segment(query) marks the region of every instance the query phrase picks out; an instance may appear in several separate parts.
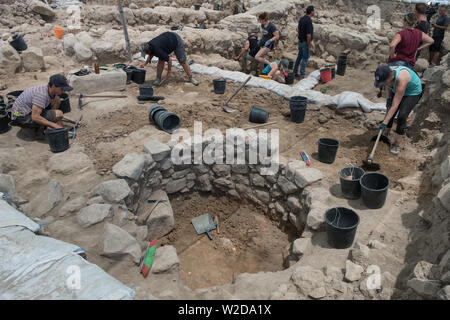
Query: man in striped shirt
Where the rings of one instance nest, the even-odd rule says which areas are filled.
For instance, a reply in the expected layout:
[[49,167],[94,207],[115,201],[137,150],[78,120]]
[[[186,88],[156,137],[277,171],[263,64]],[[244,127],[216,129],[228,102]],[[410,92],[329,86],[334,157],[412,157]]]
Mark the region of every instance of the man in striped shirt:
[[24,124],[35,124],[52,128],[62,128],[62,122],[63,114],[59,107],[61,102],[60,95],[73,89],[73,88],[69,86],[68,81],[63,75],[57,74],[51,76],[48,85],[40,85],[27,89],[17,98],[12,107],[12,120],[19,125]]

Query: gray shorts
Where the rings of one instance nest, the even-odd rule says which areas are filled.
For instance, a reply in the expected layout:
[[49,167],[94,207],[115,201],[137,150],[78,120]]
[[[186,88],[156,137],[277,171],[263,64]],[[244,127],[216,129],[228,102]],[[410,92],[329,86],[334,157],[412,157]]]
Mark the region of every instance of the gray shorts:
[[[41,115],[43,117],[47,120],[51,122],[55,122],[56,124],[56,115],[55,110],[51,109],[43,109]],[[33,122],[31,118],[32,113],[30,111],[30,113],[24,116],[17,117],[15,120],[12,120],[18,124],[37,124]]]
[[184,43],[181,37],[177,34],[175,34],[177,38],[177,46],[174,52],[176,56],[179,63],[183,63],[186,62],[186,55]]

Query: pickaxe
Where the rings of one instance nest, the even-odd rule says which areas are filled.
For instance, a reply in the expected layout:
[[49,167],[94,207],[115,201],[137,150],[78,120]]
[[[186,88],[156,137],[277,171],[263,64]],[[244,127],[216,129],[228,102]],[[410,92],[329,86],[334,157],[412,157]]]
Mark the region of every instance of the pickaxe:
[[112,95],[100,95],[102,96],[94,95],[87,95],[79,94],[78,105],[79,109],[81,110],[83,106],[82,102],[82,98],[125,98],[128,96],[124,95],[118,95],[120,96]]

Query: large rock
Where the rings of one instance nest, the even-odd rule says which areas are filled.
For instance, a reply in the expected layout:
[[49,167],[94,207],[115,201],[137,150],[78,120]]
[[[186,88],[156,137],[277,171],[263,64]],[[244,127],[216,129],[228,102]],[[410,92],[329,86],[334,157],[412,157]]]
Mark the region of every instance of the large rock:
[[4,41],[0,41],[0,75],[12,76],[15,73],[19,71],[22,66],[22,62],[21,58],[19,54],[8,42]]
[[148,235],[149,239],[160,238],[172,231],[174,227],[174,217],[172,208],[168,197],[166,193],[162,190],[158,190],[153,192],[149,198],[155,200],[165,200],[165,202],[153,203],[142,203],[139,209],[139,216],[138,220],[139,222],[148,226],[149,233]]
[[169,156],[171,150],[169,146],[168,145],[157,140],[152,139],[145,142],[144,145],[143,151],[150,154],[154,160],[159,162],[160,161]]
[[111,218],[114,214],[112,206],[108,204],[93,204],[86,207],[80,210],[80,211],[77,215],[77,220],[80,225],[85,228],[100,222],[107,218]]
[[174,180],[170,181],[166,186],[165,189],[168,194],[172,194],[180,191],[184,189],[187,185],[187,179],[185,178],[181,178],[183,179]]
[[429,62],[425,59],[423,58],[419,58],[416,62],[415,67],[414,65],[414,70],[417,72],[421,72],[425,71],[428,67],[429,66]]
[[86,202],[87,201],[85,197],[81,196],[69,201],[70,202],[65,203],[63,207],[59,210],[59,217],[63,217],[70,213],[73,213],[85,206]]
[[127,76],[123,70],[117,70],[115,71],[102,72],[99,74],[90,74],[83,76],[70,75],[68,78],[73,89],[72,94],[94,94],[98,93],[107,92],[121,91],[125,89]]
[[5,174],[0,174],[0,192],[8,194],[10,196],[14,196],[16,195],[15,182],[13,176]]
[[432,280],[426,280],[414,278],[409,280],[408,279],[407,286],[412,289],[419,295],[426,298],[435,298],[437,293],[440,288],[440,281]]
[[204,174],[200,176],[199,176],[197,180],[197,187],[196,185],[197,190],[206,192],[210,192],[212,189],[212,185],[210,179],[210,175],[208,174]]
[[350,281],[348,282],[353,282],[361,279],[361,274],[362,274],[364,270],[361,266],[356,264],[349,260],[348,261],[347,259],[346,264],[345,277],[344,275],[345,280]]
[[86,170],[93,169],[93,164],[89,157],[85,153],[79,152],[73,152],[69,151],[69,152],[58,153],[51,156],[47,164],[47,169],[52,173],[57,173],[65,175],[70,175],[79,173]]
[[179,260],[177,255],[176,248],[170,245],[168,245],[157,248],[155,253],[154,262],[151,269],[151,272],[156,274],[178,272],[179,266]]
[[313,295],[315,290],[321,288],[326,284],[324,282],[325,278],[322,271],[313,268],[308,266],[302,266],[296,268],[292,275],[291,280],[297,287],[300,292],[301,293],[306,296]]
[[119,227],[106,222],[104,232],[102,236],[102,250],[101,255],[106,256],[112,258],[119,258],[125,255],[130,255],[135,263],[139,263],[142,254],[140,246],[137,240],[131,236],[128,232],[124,230]]
[[450,211],[450,183],[448,183],[442,187],[437,196],[440,201],[445,208],[449,211]]
[[292,244],[292,253],[296,258],[300,259],[302,256],[311,252],[312,247],[311,240],[310,238],[300,238],[295,240]]
[[69,56],[73,56],[75,53],[74,47],[77,42],[75,35],[70,33],[71,34],[65,34],[63,38],[63,45],[64,53]]
[[281,189],[283,193],[288,195],[293,193],[297,191],[298,189],[298,188],[295,184],[291,182],[286,178],[285,177],[280,175],[277,182]]
[[324,214],[332,205],[332,200],[330,194],[328,190],[324,188],[315,188],[310,190],[306,193],[306,197],[305,204],[308,211],[307,220],[307,225],[310,229],[318,231],[323,229],[325,223],[324,218]]
[[301,169],[296,171],[295,176],[295,182],[299,188],[304,188],[309,185],[322,179],[323,175],[321,171],[317,169],[311,168],[304,168],[306,169]]
[[56,207],[61,201],[63,197],[63,188],[61,184],[56,180],[51,180],[41,192],[31,201],[24,207],[25,211],[30,212],[35,217],[40,217],[46,214]]
[[219,21],[218,26],[221,28],[229,30],[235,32],[242,32],[246,34],[251,33],[258,33],[260,30],[260,26],[257,19],[255,15],[250,14],[246,13],[231,15]]
[[126,181],[123,179],[118,179],[114,180],[111,180],[103,182],[96,186],[91,192],[91,197],[99,195],[106,201],[114,203],[119,203],[127,198],[132,192]]
[[444,287],[438,292],[438,295],[439,299],[444,300],[450,300],[450,285],[448,285]]
[[147,154],[142,154],[132,153],[124,156],[122,160],[113,166],[113,173],[119,178],[128,178],[132,180],[138,180],[145,166],[154,161],[151,156]]
[[450,156],[449,156],[441,163],[440,170],[441,176],[443,180],[445,180],[450,177]]
[[92,58],[93,54],[89,47],[88,47],[84,44],[81,42],[76,42],[73,48],[75,53],[75,57],[78,62],[84,62],[88,61]]
[[55,13],[52,8],[49,7],[49,6],[42,2],[41,1],[33,0],[30,4],[29,8],[34,12],[40,14],[41,16],[48,17],[54,17],[55,15]]
[[45,70],[45,63],[43,54],[42,49],[34,47],[28,47],[28,49],[21,54],[23,63],[24,70],[28,72],[43,71]]

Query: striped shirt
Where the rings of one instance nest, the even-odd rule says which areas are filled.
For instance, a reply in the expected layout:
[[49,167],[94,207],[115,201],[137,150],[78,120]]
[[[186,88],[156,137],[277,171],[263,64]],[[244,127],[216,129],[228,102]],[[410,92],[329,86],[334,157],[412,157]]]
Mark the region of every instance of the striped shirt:
[[46,84],[44,85],[40,85],[26,89],[15,101],[12,107],[12,118],[13,120],[17,118],[17,114],[20,116],[25,116],[32,112],[32,106],[35,105],[43,109],[44,109],[51,103],[52,99],[49,94],[48,89],[48,85]]

